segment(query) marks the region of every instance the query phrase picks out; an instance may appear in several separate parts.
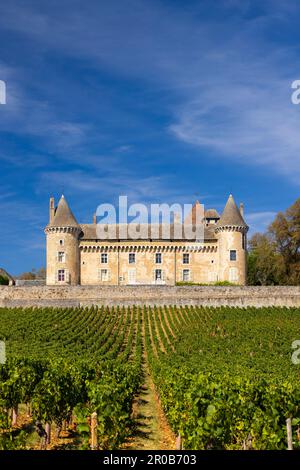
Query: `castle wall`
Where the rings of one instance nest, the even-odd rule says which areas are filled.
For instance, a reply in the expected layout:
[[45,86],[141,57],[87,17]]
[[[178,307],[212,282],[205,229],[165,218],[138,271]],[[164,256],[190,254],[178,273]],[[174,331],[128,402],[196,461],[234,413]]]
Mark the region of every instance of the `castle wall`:
[[[217,245],[205,243],[200,249],[196,244],[187,246],[187,243],[154,241],[150,243],[139,241],[134,243],[125,241],[120,244],[114,243],[109,244],[86,242],[80,242],[80,279],[81,285],[128,285],[132,284],[136,285],[155,284],[173,285],[177,282],[183,280],[183,270],[188,268],[190,276],[189,281],[203,283],[212,283],[218,280],[218,258]],[[189,263],[185,264],[182,259],[184,253],[189,253]],[[135,263],[129,263],[129,253],[135,253]],[[162,280],[156,280],[155,270],[161,270]],[[101,253],[107,255],[107,263],[101,262]],[[156,253],[161,253],[161,263],[156,263]],[[105,276],[101,275],[104,269]]]
[[290,287],[286,286],[266,287],[245,287],[236,286],[232,287],[214,286],[203,287],[199,286],[51,286],[17,287],[0,286],[0,307],[29,306],[51,306],[62,307],[67,306],[112,305],[192,305],[217,306],[260,307],[275,306],[300,307],[300,286]]

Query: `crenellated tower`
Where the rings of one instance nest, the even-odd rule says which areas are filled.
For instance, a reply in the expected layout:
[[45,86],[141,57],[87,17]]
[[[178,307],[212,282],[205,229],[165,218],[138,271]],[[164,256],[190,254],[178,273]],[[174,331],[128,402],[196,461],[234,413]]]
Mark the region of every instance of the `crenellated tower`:
[[222,214],[216,225],[215,232],[218,238],[219,244],[219,272],[218,277],[219,281],[227,281],[242,285],[246,285],[246,265],[247,241],[246,237],[248,229],[249,228],[245,222],[243,216],[243,205],[240,205],[241,209],[238,208],[232,195],[230,194]]
[[46,281],[47,285],[63,285],[65,284],[76,285],[80,283],[80,264],[79,237],[81,229],[67,203],[63,195],[55,209],[54,198],[50,198],[49,213],[49,222],[45,229],[47,243],[46,252],[47,250],[46,271]]

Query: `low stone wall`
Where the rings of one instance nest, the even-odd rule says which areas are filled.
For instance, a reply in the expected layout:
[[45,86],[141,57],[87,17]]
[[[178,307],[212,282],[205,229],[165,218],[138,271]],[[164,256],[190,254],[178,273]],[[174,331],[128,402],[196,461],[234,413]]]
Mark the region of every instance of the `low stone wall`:
[[195,305],[218,306],[237,306],[241,307],[252,306],[256,307],[269,306],[300,306],[300,286],[294,287],[278,286],[274,287],[206,286],[102,286],[29,286],[16,287],[0,286],[0,307],[29,306],[53,306],[57,307],[76,306],[105,305],[111,306],[116,305]]
[[15,286],[21,287],[36,286],[45,286],[46,284],[46,280],[36,280],[38,279],[30,280],[16,279],[15,282]]

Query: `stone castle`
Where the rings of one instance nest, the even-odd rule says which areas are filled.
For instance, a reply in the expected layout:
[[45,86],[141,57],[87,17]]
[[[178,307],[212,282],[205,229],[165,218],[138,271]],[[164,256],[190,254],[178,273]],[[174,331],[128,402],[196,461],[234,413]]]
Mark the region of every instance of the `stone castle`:
[[[231,194],[220,217],[215,209],[206,210],[204,214],[204,238],[202,243],[184,239],[176,239],[174,230],[170,230],[169,238],[162,236],[157,239],[151,239],[151,232],[147,230],[148,235],[142,239],[119,238],[119,231],[117,227],[115,239],[104,240],[97,237],[97,225],[95,215],[92,224],[78,224],[63,195],[55,209],[54,198],[50,198],[50,209],[49,222],[45,229],[47,245],[47,276],[46,281],[47,285],[162,285],[175,285],[180,282],[189,283],[213,284],[220,281],[227,281],[240,285],[246,285],[246,236],[248,229],[243,217],[243,204],[238,208]],[[194,211],[200,203],[196,202],[191,213],[192,221]]]

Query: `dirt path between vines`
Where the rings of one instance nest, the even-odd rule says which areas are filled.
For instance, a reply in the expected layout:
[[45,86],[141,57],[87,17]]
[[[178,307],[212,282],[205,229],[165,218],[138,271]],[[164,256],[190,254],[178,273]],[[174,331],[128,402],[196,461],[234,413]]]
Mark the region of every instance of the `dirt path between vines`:
[[144,354],[143,369],[144,382],[139,392],[133,402],[133,423],[132,434],[126,441],[121,448],[127,450],[175,450],[176,444],[176,438],[169,426],[159,401],[150,373],[147,362],[147,357],[145,351],[144,328],[142,329]]
[[149,371],[145,367],[145,381],[139,393],[135,398],[133,404],[133,423],[132,435],[128,438],[126,442],[122,447],[123,449],[132,450],[171,450],[175,449],[175,443],[176,439],[169,426],[159,403]]

